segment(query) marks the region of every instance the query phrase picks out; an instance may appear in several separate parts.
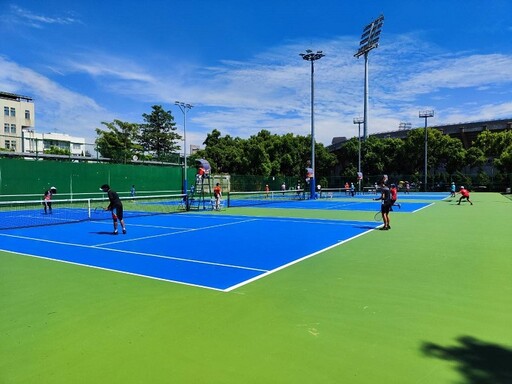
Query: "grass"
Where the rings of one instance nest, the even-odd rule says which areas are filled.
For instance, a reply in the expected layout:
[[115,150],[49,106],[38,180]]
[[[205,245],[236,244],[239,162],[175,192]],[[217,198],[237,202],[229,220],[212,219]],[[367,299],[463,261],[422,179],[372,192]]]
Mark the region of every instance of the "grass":
[[[490,383],[499,384],[511,381],[512,337],[512,269],[510,225],[512,201],[501,195],[492,193],[472,193],[473,205],[454,205],[456,201],[444,201],[414,214],[392,213],[391,231],[375,231],[229,293],[223,293],[0,252],[0,383],[380,383]],[[221,214],[300,216],[373,220],[373,213],[293,210],[241,209],[229,209]],[[214,249],[230,246],[222,243]]]

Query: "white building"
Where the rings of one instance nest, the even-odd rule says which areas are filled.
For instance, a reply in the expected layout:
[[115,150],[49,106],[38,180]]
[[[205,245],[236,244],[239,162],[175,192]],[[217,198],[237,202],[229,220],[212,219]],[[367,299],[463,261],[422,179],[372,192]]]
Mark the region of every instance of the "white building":
[[3,132],[0,132],[0,150],[18,153],[38,153],[43,154],[46,149],[58,148],[67,151],[73,156],[84,156],[86,151],[85,146],[85,138],[75,137],[61,133],[37,133],[35,130],[35,109],[33,100],[29,97],[19,95],[0,91],[0,107],[3,107],[3,112],[0,116],[0,126],[4,127]]
[[21,141],[22,131],[25,129],[32,129],[35,125],[34,104],[31,98],[23,96],[4,92],[0,92],[0,103],[4,112],[0,114],[0,127],[3,127],[3,131],[0,131],[1,136],[0,143],[0,148],[10,151],[17,152],[21,152]]
[[29,129],[25,129],[22,133],[21,146],[21,152],[26,153],[42,153],[47,150],[56,148],[67,151],[73,156],[85,156],[85,138],[75,137],[66,134],[53,132],[45,133],[37,133],[33,130]]

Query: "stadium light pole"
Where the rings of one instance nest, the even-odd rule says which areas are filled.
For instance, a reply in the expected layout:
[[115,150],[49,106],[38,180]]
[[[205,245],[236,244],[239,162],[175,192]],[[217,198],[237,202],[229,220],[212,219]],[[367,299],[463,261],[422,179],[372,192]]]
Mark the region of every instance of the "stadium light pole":
[[326,55],[321,51],[317,51],[316,53],[308,49],[305,54],[304,52],[299,55],[305,60],[311,62],[311,167],[313,171],[313,176],[310,180],[310,197],[312,200],[315,196],[316,190],[316,180],[315,157],[315,142],[314,119],[314,62],[320,59]]
[[413,125],[409,122],[400,122],[399,125],[399,130],[410,130],[412,126]]
[[427,121],[429,117],[433,117],[434,115],[434,110],[426,110],[422,111],[419,111],[419,118],[424,118],[425,122],[425,126],[424,131],[425,131],[424,144],[424,190],[426,193],[427,189],[427,172],[428,168],[427,161],[428,135],[427,128]]
[[361,172],[361,124],[364,123],[364,119],[360,117],[356,118],[354,118],[353,121],[354,124],[358,124],[358,179],[359,193],[361,190],[361,178],[360,180],[359,175]]
[[357,58],[364,55],[365,63],[364,88],[364,140],[367,140],[368,130],[368,60],[368,55],[371,50],[378,47],[379,43],[380,35],[384,19],[384,15],[380,15],[379,17],[366,26],[364,27],[360,42],[360,46],[358,50],[353,56]]
[[183,114],[184,139],[184,174],[183,189],[183,193],[187,194],[188,187],[187,172],[187,153],[186,146],[187,148],[186,133],[186,117],[187,113],[193,106],[190,104],[178,101],[175,101],[175,105],[179,107]]

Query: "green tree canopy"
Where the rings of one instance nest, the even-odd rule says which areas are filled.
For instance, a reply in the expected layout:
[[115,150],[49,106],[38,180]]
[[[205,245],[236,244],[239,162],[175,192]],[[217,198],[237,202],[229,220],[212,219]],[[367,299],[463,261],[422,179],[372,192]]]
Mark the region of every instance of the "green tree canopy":
[[[305,175],[305,169],[308,161],[311,157],[311,142],[310,137],[298,136],[290,133],[283,135],[272,134],[269,130],[263,130],[247,139],[235,138],[228,135],[222,137],[220,131],[214,129],[204,141],[205,149],[197,153],[195,157],[203,157],[209,160],[214,172],[244,175],[279,176],[290,176],[302,179]],[[319,175],[328,176],[337,161],[335,155],[328,152],[322,144],[316,143],[315,150],[317,180]]]
[[140,132],[139,141],[144,151],[153,155],[156,160],[163,161],[168,161],[173,160],[176,152],[180,150],[180,146],[177,142],[183,138],[176,132],[177,128],[172,115],[170,111],[166,111],[159,105],[153,105],[151,114],[142,114],[145,123],[140,125]]
[[134,155],[138,155],[141,150],[141,146],[136,143],[139,128],[138,124],[124,122],[119,120],[115,120],[112,122],[101,122],[108,129],[104,130],[96,128],[96,132],[98,136],[96,140],[96,147],[98,152],[104,157],[111,158],[113,162],[124,163],[131,160]]

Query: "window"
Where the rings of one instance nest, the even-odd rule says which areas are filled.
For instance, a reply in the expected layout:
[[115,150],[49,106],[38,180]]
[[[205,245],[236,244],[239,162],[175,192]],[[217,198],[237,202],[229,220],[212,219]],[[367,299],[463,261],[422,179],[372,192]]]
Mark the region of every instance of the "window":
[[10,124],[6,123],[4,123],[4,133],[9,133],[10,131]]
[[12,151],[16,151],[16,141],[14,140],[5,140],[5,149],[12,150]]
[[29,110],[25,110],[25,119],[30,120],[30,112]]
[[9,107],[5,106],[4,107],[4,116],[9,116]]
[[10,132],[11,134],[15,134],[16,132],[16,124],[11,124],[11,125],[10,129],[11,128]]
[[10,109],[10,115],[11,117],[15,117],[16,115],[16,109],[12,107]]

